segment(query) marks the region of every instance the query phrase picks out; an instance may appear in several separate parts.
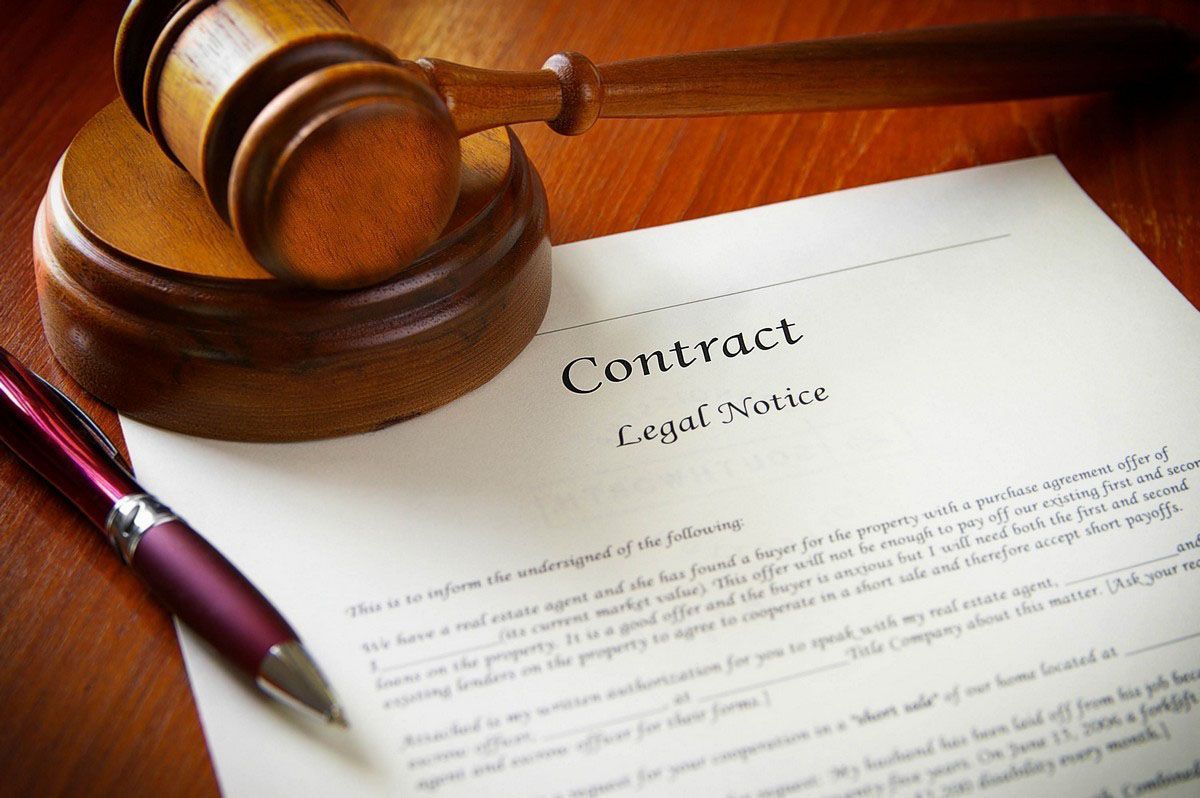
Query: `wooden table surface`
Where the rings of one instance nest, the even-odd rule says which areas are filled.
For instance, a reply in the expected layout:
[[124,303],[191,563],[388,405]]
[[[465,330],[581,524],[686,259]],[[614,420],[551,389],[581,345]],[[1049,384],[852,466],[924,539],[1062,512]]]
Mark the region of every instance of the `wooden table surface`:
[[[675,121],[601,121],[586,136],[564,140],[538,124],[517,129],[548,190],[556,244],[865,184],[1044,153],[1056,153],[1086,190],[1196,306],[1200,301],[1200,105],[1195,77],[1143,93],[946,108]],[[169,618],[71,509],[3,450],[0,466],[0,794],[212,795],[216,785]],[[1077,13],[1154,13],[1200,30],[1200,4],[1187,0],[1154,2],[858,0],[732,0],[698,3],[687,0],[341,0],[357,26],[409,57],[428,55],[501,68],[533,68],[558,49],[578,49],[598,62],[630,57],[930,25]],[[0,343],[80,400],[119,439],[115,415],[81,393],[53,362],[39,325],[30,248],[35,210],[55,162],[80,126],[115,95],[110,52],[123,5],[117,0],[2,0],[0,30]]]

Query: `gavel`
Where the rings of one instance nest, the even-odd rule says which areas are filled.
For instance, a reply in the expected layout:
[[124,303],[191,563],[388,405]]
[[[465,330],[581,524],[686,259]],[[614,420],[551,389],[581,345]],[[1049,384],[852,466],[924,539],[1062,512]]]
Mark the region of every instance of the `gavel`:
[[398,274],[438,240],[456,204],[459,189],[460,137],[495,127],[542,120],[561,135],[583,134],[601,117],[678,117],[966,103],[1103,91],[1184,71],[1198,55],[1197,37],[1160,19],[1141,17],[1082,17],[912,30],[595,64],[577,52],[552,55],[540,70],[523,72],[482,69],[429,58],[406,61],[356,31],[333,0],[132,0],[118,33],[114,62],[120,94],[131,112],[167,154],[198,182],[213,207],[257,261],[280,280],[329,290],[367,286]]

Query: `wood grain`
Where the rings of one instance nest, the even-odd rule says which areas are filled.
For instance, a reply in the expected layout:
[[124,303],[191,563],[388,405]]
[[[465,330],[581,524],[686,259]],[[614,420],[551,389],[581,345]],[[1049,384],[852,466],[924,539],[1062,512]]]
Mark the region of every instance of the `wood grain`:
[[[890,179],[1050,152],[1057,153],[1082,186],[1193,303],[1200,306],[1200,168],[1194,154],[1200,135],[1200,101],[1194,80],[1146,93],[960,107],[724,119],[599,121],[585,138],[565,139],[539,124],[517,130],[549,191],[555,243],[574,240]],[[0,704],[7,718],[0,726],[0,792],[15,794],[214,795],[216,788],[170,626],[165,616],[72,511],[7,456],[0,454],[0,529],[7,539],[0,563]],[[824,0],[703,3],[624,0],[416,0],[402,4],[372,0],[345,1],[344,7],[359,30],[393,46],[407,59],[425,55],[520,70],[566,48],[582,51],[601,62],[680,52],[933,25],[1076,13],[1150,13],[1200,29],[1200,6],[1188,0],[897,0]],[[78,128],[115,95],[110,62],[111,45],[123,4],[118,0],[5,3],[0,36],[0,342],[55,382],[67,382],[51,361],[38,323],[30,248],[33,214],[57,159]],[[115,419],[68,382],[65,387],[115,433]]]

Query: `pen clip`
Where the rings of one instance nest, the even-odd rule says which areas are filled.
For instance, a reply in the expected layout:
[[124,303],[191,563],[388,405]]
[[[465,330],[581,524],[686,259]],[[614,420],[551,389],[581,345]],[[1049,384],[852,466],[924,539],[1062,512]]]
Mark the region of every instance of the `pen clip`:
[[124,459],[115,445],[88,414],[74,401],[58,388],[36,373],[30,370],[26,372],[31,376],[42,386],[46,388],[51,392],[52,396],[66,412],[80,424],[88,435],[95,440],[118,467],[128,476],[133,479],[131,467]]

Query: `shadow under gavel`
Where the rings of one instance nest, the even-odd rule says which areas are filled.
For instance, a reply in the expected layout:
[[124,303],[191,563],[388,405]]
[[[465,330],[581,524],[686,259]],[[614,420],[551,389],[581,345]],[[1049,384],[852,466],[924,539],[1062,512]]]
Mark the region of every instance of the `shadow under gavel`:
[[1143,17],[1082,17],[923,29],[596,64],[578,52],[553,55],[539,71],[518,72],[481,69],[433,59],[403,61],[354,30],[333,0],[194,0],[180,4],[133,0],[118,32],[116,63],[119,91],[136,119],[149,129],[165,152],[197,179],[211,203],[262,267],[284,281],[334,290],[369,285],[396,275],[438,240],[458,200],[460,163],[459,138],[485,129],[540,120],[565,136],[582,133],[601,117],[676,117],[967,103],[1102,91],[1183,72],[1200,51],[1195,35],[1159,19]]

